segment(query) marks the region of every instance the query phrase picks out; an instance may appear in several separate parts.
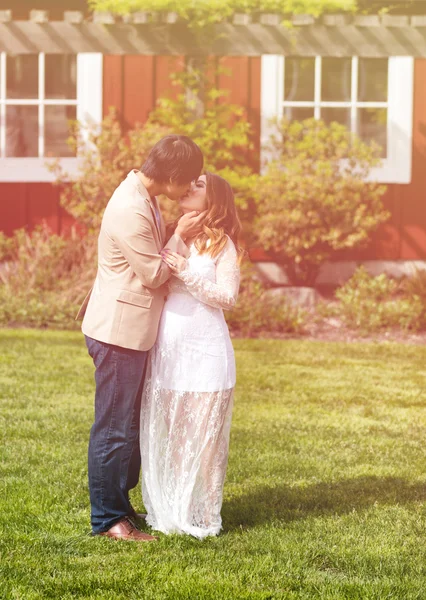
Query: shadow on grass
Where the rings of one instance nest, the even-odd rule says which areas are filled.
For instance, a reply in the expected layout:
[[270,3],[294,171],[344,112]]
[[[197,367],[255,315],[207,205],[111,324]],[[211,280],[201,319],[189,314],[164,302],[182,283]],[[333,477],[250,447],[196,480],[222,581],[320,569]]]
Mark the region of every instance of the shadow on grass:
[[401,478],[360,477],[355,479],[351,479],[328,483],[321,483],[305,487],[291,487],[283,485],[274,487],[263,486],[237,498],[224,501],[222,513],[225,531],[234,529],[255,527],[278,519],[287,522],[304,519],[313,516],[350,513],[353,509],[367,509],[375,504],[386,505],[407,504],[413,502],[426,500],[426,482],[411,483]]

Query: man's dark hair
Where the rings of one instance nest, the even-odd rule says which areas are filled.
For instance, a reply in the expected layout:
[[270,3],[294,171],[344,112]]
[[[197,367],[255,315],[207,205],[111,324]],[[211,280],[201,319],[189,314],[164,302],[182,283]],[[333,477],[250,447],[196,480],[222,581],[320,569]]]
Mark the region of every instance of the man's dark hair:
[[140,170],[144,175],[158,183],[167,183],[171,182],[184,185],[199,178],[203,165],[203,156],[201,151],[197,144],[187,136],[171,134],[163,138],[153,146],[148,155]]

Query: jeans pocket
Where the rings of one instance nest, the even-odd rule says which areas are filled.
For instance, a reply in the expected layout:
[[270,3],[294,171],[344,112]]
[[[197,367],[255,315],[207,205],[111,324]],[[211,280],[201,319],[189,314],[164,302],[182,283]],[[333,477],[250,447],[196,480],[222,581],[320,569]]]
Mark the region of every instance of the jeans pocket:
[[102,362],[109,349],[109,345],[103,342],[100,342],[89,337],[85,335],[87,349],[89,354],[93,360],[95,366],[97,369]]

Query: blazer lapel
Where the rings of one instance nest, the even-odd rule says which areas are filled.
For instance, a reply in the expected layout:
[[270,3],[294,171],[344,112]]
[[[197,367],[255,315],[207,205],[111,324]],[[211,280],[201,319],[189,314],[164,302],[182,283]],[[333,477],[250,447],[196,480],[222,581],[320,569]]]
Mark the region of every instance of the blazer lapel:
[[[137,175],[136,169],[129,172],[128,177],[134,186],[135,186],[142,197],[149,205],[152,217],[154,222],[155,228],[158,238],[159,243],[159,247],[162,248],[165,235],[165,228],[158,205],[156,198],[152,199],[151,198],[148,192]],[[158,208],[158,212],[160,219],[160,227],[157,220],[155,206]]]
[[[162,223],[161,215],[156,198],[153,199],[148,201],[154,221],[159,240],[160,240],[160,244],[162,244],[163,240],[161,223]],[[158,216],[159,218],[157,221],[156,211],[156,207],[158,211]],[[159,223],[158,220],[161,222]]]

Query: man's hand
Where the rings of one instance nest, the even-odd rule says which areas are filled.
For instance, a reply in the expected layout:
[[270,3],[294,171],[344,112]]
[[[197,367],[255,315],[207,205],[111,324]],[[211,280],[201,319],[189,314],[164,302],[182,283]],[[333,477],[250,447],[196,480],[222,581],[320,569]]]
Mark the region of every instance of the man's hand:
[[206,217],[208,211],[204,211],[198,214],[198,211],[191,211],[180,218],[177,226],[175,232],[178,235],[185,241],[185,239],[194,237],[202,231],[204,218]]

